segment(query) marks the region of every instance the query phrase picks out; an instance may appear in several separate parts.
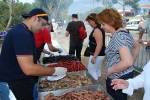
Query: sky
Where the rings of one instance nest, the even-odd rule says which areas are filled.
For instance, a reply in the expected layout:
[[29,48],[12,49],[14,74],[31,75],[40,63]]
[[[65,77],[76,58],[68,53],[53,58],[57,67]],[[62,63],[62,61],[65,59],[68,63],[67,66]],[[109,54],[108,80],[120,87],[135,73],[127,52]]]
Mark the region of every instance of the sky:
[[[94,8],[92,7],[96,8],[94,7],[104,7],[102,4],[102,2],[96,2],[96,0],[74,0],[74,1],[70,6],[68,11],[68,15],[71,15],[73,13],[85,13],[85,12],[90,10]],[[139,3],[140,6],[147,4],[150,4],[150,0],[140,0]],[[122,10],[122,5],[118,4],[116,4],[113,6],[117,9]],[[24,2],[32,3],[35,1],[33,0],[18,0],[21,2],[26,3]],[[126,7],[126,9],[130,9],[130,7]],[[121,1],[123,0],[119,0],[117,1]]]

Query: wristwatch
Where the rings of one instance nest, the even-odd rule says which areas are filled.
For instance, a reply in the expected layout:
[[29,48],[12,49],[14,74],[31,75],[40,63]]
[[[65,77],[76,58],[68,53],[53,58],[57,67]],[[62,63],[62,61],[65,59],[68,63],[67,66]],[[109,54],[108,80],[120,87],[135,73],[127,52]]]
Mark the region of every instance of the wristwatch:
[[96,57],[94,56],[92,57],[96,59]]
[[48,55],[50,55],[50,52],[48,52]]

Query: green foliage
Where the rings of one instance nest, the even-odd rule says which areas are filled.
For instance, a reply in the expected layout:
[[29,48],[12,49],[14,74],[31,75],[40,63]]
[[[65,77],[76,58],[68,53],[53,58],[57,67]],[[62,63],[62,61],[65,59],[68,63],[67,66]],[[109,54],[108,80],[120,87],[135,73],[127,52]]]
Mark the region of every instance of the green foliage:
[[136,8],[140,5],[137,3],[141,0],[125,0],[125,5],[131,6],[132,8]]
[[[105,8],[101,7],[97,7],[89,11],[87,11],[87,12],[83,14],[84,13],[79,13],[78,16],[79,16],[79,20],[80,20],[84,21],[89,14],[92,13],[99,13],[100,12]],[[71,15],[70,18],[69,20],[71,20]]]
[[[127,5],[127,6],[131,6],[132,8],[137,8],[140,5],[138,3],[140,0],[107,0],[108,5],[110,7],[112,6],[112,4],[115,4],[122,1],[123,2],[124,1],[126,6]],[[96,0],[98,2],[102,1],[102,2],[106,2],[106,0]],[[110,2],[110,1],[112,1]],[[111,3],[111,2],[113,2]]]
[[21,2],[16,2],[18,3],[14,3],[12,9],[13,7],[13,17],[12,24],[16,24],[21,22],[22,20],[22,16],[21,15],[29,12],[32,8],[31,4],[27,3],[24,3],[24,4]]
[[41,8],[45,10],[49,15],[49,19],[50,21],[53,17],[56,21],[61,21],[65,19],[67,19],[67,15],[69,6],[73,3],[74,0],[45,0],[43,3],[43,0],[35,0],[35,3],[32,5],[35,7]]
[[[41,8],[45,10],[49,15],[50,20],[51,19],[54,18],[58,21],[61,21],[67,19],[67,15],[69,6],[73,3],[74,0],[44,0],[44,3],[43,0],[34,0],[36,1],[32,4],[28,3],[24,3],[24,4],[20,2],[17,1],[19,0],[14,0],[15,2],[14,1],[12,5],[12,9],[13,15],[11,25],[14,25],[19,23],[23,20],[21,16],[22,14],[27,13],[32,9],[35,8]],[[4,30],[7,25],[8,21],[9,21],[10,13],[9,8],[7,2],[7,0],[5,0],[0,2],[0,30]]]
[[[11,25],[14,25],[20,23],[22,20],[21,14],[22,16],[22,14],[27,13],[33,8],[31,4],[27,3],[24,4],[20,2],[14,2],[12,5],[13,18],[12,19]],[[9,20],[10,14],[9,8],[7,2],[0,2],[0,15],[1,13],[0,18],[0,30],[3,31],[6,27]]]
[[0,30],[4,30],[5,26],[6,27],[8,19],[9,19],[9,9],[6,2],[0,2]]
[[67,15],[69,6],[72,4],[74,0],[62,0],[62,1],[58,10],[56,17],[57,20],[61,21],[65,19],[67,19]]
[[118,0],[112,0],[113,5],[114,4],[118,3]]

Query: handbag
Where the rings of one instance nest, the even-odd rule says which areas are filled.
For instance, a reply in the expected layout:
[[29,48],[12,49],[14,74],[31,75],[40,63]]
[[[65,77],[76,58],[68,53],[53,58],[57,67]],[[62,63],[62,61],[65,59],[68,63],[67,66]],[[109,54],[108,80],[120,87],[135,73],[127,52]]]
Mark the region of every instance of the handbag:
[[87,47],[85,50],[84,55],[85,57],[89,57],[90,55],[90,47]]

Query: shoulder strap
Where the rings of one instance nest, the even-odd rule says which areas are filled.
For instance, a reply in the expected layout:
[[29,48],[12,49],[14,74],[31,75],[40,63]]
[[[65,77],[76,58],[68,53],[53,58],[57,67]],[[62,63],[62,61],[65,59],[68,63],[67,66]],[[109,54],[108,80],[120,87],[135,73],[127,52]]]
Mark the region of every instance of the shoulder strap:
[[116,33],[120,32],[131,33],[129,31],[121,30],[120,30]]

